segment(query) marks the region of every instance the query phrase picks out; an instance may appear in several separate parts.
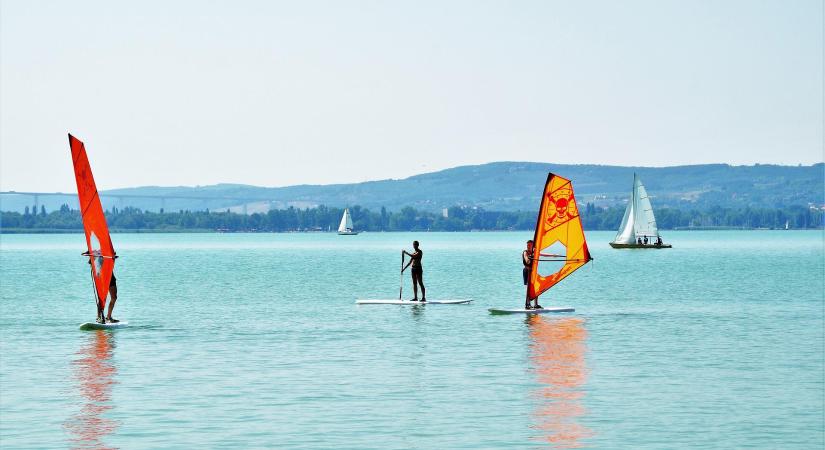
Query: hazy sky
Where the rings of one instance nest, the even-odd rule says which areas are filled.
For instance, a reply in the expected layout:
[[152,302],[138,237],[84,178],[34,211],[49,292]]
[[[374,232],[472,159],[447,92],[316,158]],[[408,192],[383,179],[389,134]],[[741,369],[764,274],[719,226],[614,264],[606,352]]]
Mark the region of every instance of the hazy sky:
[[0,189],[72,192],[75,188],[66,133],[70,131],[86,143],[99,189],[146,185],[200,185],[226,182],[273,186],[396,178],[459,165],[504,160],[656,166],[715,162],[809,164],[823,160],[823,1],[796,1],[394,1],[158,1],[1,1],[0,6]]

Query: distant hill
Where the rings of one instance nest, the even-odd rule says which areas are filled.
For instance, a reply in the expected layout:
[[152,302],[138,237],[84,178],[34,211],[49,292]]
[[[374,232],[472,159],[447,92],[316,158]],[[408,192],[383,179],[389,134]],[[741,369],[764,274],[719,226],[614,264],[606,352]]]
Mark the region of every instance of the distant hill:
[[[624,203],[629,195],[634,171],[640,176],[653,200],[654,206],[684,209],[695,208],[705,209],[713,206],[775,208],[791,205],[822,205],[825,186],[825,163],[808,166],[783,166],[771,165],[735,166],[716,164],[666,167],[661,168],[588,165],[568,165],[528,162],[497,162],[479,165],[458,167],[396,180],[392,179],[349,184],[315,185],[300,185],[276,188],[231,184],[191,187],[140,187],[103,191],[105,207],[133,206],[157,211],[162,205],[167,211],[177,210],[230,209],[241,212],[245,204],[247,212],[296,207],[360,205],[364,208],[398,210],[406,205],[433,212],[452,206],[482,207],[488,210],[515,211],[537,209],[539,196],[548,172],[552,171],[573,180],[579,202],[610,206]],[[19,210],[32,203],[31,197],[3,195],[2,210]],[[42,197],[39,202],[51,211],[67,199]],[[164,200],[133,197],[139,195],[164,196]],[[112,196],[125,195],[119,199]]]

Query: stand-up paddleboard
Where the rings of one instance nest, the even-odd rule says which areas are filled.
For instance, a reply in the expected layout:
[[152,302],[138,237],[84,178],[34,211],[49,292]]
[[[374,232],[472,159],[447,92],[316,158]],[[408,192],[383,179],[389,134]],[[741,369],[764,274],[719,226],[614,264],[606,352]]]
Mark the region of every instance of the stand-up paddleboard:
[[472,299],[451,299],[420,301],[402,300],[403,288],[403,274],[405,267],[405,254],[402,249],[401,256],[401,269],[399,279],[399,297],[396,299],[357,299],[355,303],[359,305],[400,305],[415,306],[431,304],[435,305],[466,304],[472,302]]
[[467,304],[473,301],[470,299],[460,299],[438,300],[429,300],[425,302],[393,299],[358,299],[355,304],[364,305],[375,305],[379,304],[400,305],[423,305],[432,304],[436,305],[443,304]]
[[[82,254],[88,258],[98,319],[103,317],[110,285],[112,279],[116,256],[90,165],[84,144],[69,133],[70,147],[78,194],[78,198],[87,246],[87,251]],[[126,326],[125,322],[110,324],[102,324],[89,322],[81,325],[81,329],[106,329]]]
[[107,330],[114,329],[123,328],[128,326],[128,322],[121,321],[116,323],[107,323],[103,324],[95,322],[90,322],[84,323],[80,325],[80,330]]
[[529,309],[520,308],[518,309],[505,309],[489,308],[488,310],[491,314],[495,315],[516,314],[533,314],[556,313],[573,312],[576,310],[571,307],[549,307],[551,308]]
[[[527,298],[536,300],[543,293],[584,265],[592,259],[587,246],[580,216],[578,212],[571,181],[549,172],[546,182],[538,215],[533,242],[532,253],[529,257],[529,272],[527,279]],[[551,307],[538,309],[514,308],[489,308],[490,314],[534,314],[568,312],[574,311],[573,307]]]

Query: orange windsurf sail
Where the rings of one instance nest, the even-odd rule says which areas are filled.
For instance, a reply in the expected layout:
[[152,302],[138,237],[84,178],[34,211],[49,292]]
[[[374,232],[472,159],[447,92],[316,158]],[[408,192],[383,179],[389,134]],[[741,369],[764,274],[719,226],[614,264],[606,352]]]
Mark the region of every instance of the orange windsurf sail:
[[88,250],[83,254],[89,256],[92,278],[94,283],[99,316],[103,314],[113,272],[116,255],[111,240],[105,217],[83,142],[69,134],[70,145],[78,193],[78,197]]
[[534,299],[592,259],[588,250],[575,198],[571,181],[549,172],[546,183],[538,216],[534,239],[534,252],[528,284],[528,296]]

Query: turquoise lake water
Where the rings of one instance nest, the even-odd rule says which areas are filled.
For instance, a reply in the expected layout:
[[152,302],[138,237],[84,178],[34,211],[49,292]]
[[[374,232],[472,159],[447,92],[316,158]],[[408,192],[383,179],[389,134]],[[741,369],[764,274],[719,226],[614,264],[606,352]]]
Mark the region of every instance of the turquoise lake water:
[[[114,316],[130,321],[130,328],[110,332],[78,330],[79,323],[94,320],[95,310],[81,235],[0,235],[0,445],[4,448],[425,448],[429,449],[476,448],[822,448],[825,437],[825,321],[825,257],[822,231],[666,232],[671,250],[611,250],[612,232],[587,232],[594,260],[541,297],[543,306],[575,306],[576,313],[536,317],[488,315],[488,307],[519,307],[523,301],[520,253],[529,233],[370,233],[349,237],[325,234],[115,234],[119,299]],[[429,298],[473,298],[471,305],[355,306],[355,298],[392,298],[398,295],[400,249],[420,239]],[[412,290],[405,276],[405,298]]]

